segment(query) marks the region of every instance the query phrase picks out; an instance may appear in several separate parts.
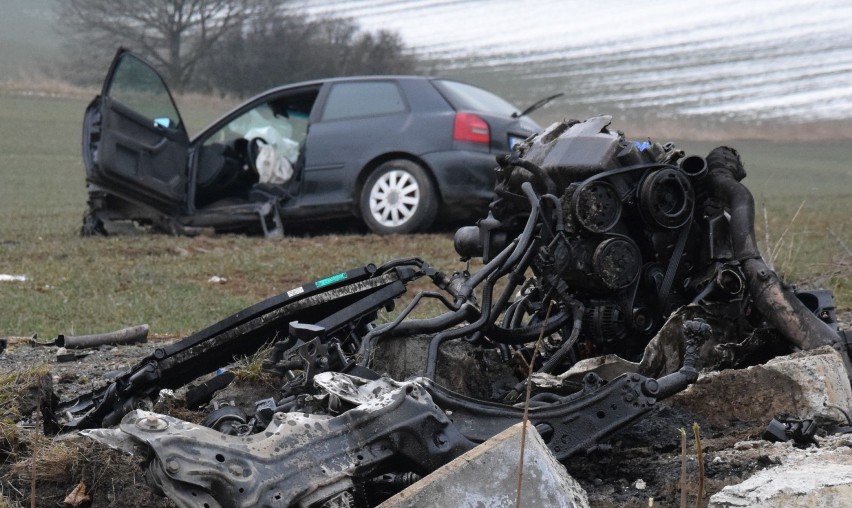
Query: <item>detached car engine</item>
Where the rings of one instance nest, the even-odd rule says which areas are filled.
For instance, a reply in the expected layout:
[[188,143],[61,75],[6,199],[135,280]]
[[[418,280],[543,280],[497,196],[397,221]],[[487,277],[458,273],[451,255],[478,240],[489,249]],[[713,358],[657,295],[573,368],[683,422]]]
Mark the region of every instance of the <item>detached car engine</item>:
[[[558,460],[589,450],[649,412],[657,402],[695,382],[699,370],[753,364],[777,354],[829,345],[841,352],[849,370],[845,332],[838,329],[829,291],[797,292],[783,284],[761,258],[754,236],[754,205],[750,192],[739,182],[746,176],[737,151],[721,146],[705,157],[687,156],[673,145],[631,141],[609,127],[610,117],[601,116],[585,121],[561,121],[517,146],[513,153],[498,160],[496,193],[487,217],[455,233],[455,248],[463,259],[482,258],[482,267],[474,272],[443,273],[416,257],[353,269],[294,289],[243,310],[176,343],[161,347],[117,380],[78,399],[59,404],[56,423],[65,431],[82,430],[93,439],[146,457],[149,483],[182,506],[372,506],[527,416]],[[249,409],[214,403],[215,393],[233,381],[231,372],[208,376],[237,357],[253,354],[268,344],[264,369],[281,387],[264,395]],[[162,391],[188,385],[186,405],[208,408],[204,422],[190,423],[150,411]],[[416,292],[387,322],[379,322],[379,311],[392,309],[410,281],[431,278],[436,290]],[[618,373],[584,369],[582,360],[605,355],[622,357]],[[412,312],[426,300],[437,301],[445,311],[429,318],[411,318]],[[451,359],[461,353],[468,368]]]
[[[556,124],[518,148],[518,152],[500,160],[496,193],[489,217],[456,233],[456,250],[464,256],[483,255],[486,261],[523,230],[530,216],[550,217],[542,221],[536,254],[525,261],[536,275],[535,292],[544,294],[544,301],[556,297],[564,307],[582,308],[583,322],[578,328],[583,355],[614,353],[629,359],[639,360],[648,341],[658,332],[674,310],[691,303],[714,303],[727,321],[740,321],[741,331],[770,326],[798,347],[810,348],[817,344],[839,344],[831,295],[825,292],[803,293],[794,297],[761,258],[754,236],[754,208],[752,196],[740,182],[746,175],[736,150],[722,146],[712,151],[707,158],[686,155],[671,144],[627,141],[622,134],[608,128],[610,117],[602,116],[584,122],[570,121]],[[509,324],[516,317],[515,310],[529,304],[521,297],[507,310]],[[526,182],[540,200],[532,207]],[[579,353],[576,347],[566,353]]]

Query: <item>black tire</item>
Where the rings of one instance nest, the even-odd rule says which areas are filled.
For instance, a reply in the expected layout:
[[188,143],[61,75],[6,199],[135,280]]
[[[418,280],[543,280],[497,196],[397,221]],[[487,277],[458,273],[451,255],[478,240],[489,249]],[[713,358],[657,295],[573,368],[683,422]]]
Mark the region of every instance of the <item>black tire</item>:
[[360,199],[360,209],[363,220],[370,230],[379,234],[403,234],[422,231],[431,226],[437,216],[438,200],[433,184],[425,169],[416,163],[408,160],[397,159],[386,162],[377,167],[368,177],[362,189]]

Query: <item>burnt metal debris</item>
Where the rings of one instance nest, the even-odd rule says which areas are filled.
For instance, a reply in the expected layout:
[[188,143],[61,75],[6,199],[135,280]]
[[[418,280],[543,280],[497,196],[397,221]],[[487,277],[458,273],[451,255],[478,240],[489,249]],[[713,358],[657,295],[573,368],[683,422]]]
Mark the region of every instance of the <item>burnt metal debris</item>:
[[[58,407],[63,430],[85,430],[90,437],[146,458],[149,484],[182,506],[371,506],[518,421],[528,403],[529,417],[557,459],[588,451],[697,379],[699,369],[757,363],[774,354],[829,345],[845,354],[847,334],[838,329],[830,292],[798,292],[782,283],[759,255],[754,235],[754,206],[736,150],[717,147],[706,158],[686,155],[671,144],[629,141],[603,115],[586,121],[562,121],[520,144],[511,155],[498,159],[496,194],[487,217],[455,233],[455,248],[464,260],[481,256],[484,265],[473,273],[442,273],[417,257],[357,268],[296,288],[243,310],[176,343],[161,347],[111,384]],[[215,376],[186,393],[191,405],[212,408],[202,425],[150,412],[161,390],[179,388],[271,343],[264,370],[280,379],[280,390],[262,395],[252,412],[230,405],[207,404],[234,376]],[[442,386],[445,347],[461,343],[474,362],[490,362],[511,368],[470,369],[463,377],[484,376],[491,393],[464,394],[462,385]],[[408,379],[393,380],[379,359],[382,348],[418,345],[423,368]],[[633,363],[607,378],[592,370],[569,376],[570,368],[584,359],[614,354]],[[411,281],[429,277],[436,289],[416,293],[390,322],[378,322],[379,311],[391,309]],[[427,300],[438,302],[445,311],[430,318],[411,319],[412,311]]]
[[115,331],[96,334],[74,336],[61,334],[51,341],[43,342],[39,342],[36,335],[30,338],[30,344],[33,346],[57,346],[61,348],[72,349],[78,349],[95,348],[104,345],[127,345],[147,342],[149,328],[147,324],[143,324]]

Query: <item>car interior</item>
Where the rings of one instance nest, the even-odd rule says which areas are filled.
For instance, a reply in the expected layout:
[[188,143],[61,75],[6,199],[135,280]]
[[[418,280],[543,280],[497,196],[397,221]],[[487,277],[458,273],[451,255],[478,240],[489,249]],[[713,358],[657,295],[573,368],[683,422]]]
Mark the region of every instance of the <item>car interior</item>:
[[300,177],[300,171],[304,163],[304,143],[307,136],[310,112],[319,90],[310,90],[261,103],[234,118],[203,141],[199,150],[196,175],[195,204],[196,209],[201,209],[248,202],[267,201],[274,197],[285,198],[295,193]]

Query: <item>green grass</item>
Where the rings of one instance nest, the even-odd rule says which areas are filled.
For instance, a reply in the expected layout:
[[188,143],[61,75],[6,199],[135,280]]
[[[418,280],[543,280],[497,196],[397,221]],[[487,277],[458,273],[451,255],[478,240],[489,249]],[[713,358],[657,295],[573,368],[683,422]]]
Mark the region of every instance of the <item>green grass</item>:
[[[398,257],[418,255],[440,269],[451,271],[465,268],[457,261],[449,233],[390,238],[370,235],[297,237],[274,241],[236,236],[178,238],[159,235],[122,236],[82,239],[77,235],[86,201],[84,173],[80,156],[80,121],[88,100],[0,94],[0,273],[27,275],[27,282],[0,282],[0,336],[27,336],[37,332],[44,339],[63,333],[95,333],[148,322],[153,334],[188,334],[262,299],[322,277],[370,262],[380,263]],[[752,141],[729,143],[741,150],[749,175],[746,181],[758,201],[758,237],[764,249],[762,206],[767,208],[771,243],[777,243],[786,229],[775,265],[789,280],[834,289],[840,309],[852,308],[852,257],[841,245],[852,248],[852,226],[848,219],[852,195],[851,151],[841,143],[773,143]],[[205,101],[194,101],[184,113],[191,131],[196,131],[223,110],[199,106]],[[704,154],[715,144],[681,143],[686,152]],[[213,274],[227,278],[226,284],[212,284],[207,281]],[[803,201],[802,211],[793,218]]]

